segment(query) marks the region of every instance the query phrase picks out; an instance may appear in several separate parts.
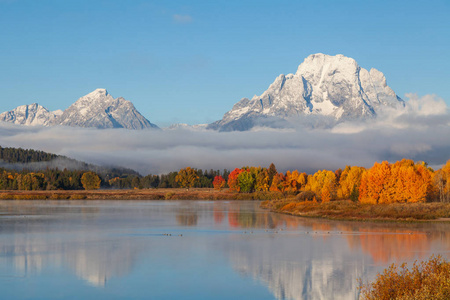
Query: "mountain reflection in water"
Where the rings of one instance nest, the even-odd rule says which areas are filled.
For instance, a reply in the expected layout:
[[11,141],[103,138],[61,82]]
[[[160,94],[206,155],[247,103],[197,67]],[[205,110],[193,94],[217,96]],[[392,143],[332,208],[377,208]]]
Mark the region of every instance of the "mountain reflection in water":
[[[267,299],[358,299],[358,279],[369,280],[379,271],[391,263],[427,258],[432,254],[441,254],[445,257],[450,245],[450,225],[443,223],[402,224],[388,223],[342,222],[302,218],[272,213],[259,209],[257,202],[155,201],[142,202],[134,201],[0,201],[0,289],[9,289],[21,300],[20,291],[12,291],[10,284],[17,276],[27,281],[47,274],[49,269],[60,277],[66,276],[68,284],[74,284],[64,270],[75,275],[91,286],[101,288],[98,299],[108,299],[108,289],[126,283],[130,289],[140,289],[145,293],[149,284],[154,284],[150,294],[143,296],[168,299],[177,295],[162,289],[169,284],[165,278],[173,278],[173,285],[189,282],[193,298],[206,299],[212,295],[226,299],[244,293],[248,295],[264,295],[264,287],[273,295]],[[251,278],[256,282],[244,284],[248,291],[232,288]],[[201,277],[197,287],[193,287],[190,278]],[[204,286],[214,286],[209,295]],[[229,280],[220,279],[224,272]]]

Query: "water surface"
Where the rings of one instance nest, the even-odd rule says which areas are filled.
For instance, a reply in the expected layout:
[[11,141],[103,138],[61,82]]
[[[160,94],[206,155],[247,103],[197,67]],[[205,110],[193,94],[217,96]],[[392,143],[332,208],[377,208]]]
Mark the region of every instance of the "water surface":
[[0,287],[3,299],[265,299],[358,299],[358,279],[365,281],[373,279],[378,272],[393,262],[411,262],[417,259],[426,259],[432,254],[440,254],[448,259],[450,240],[450,225],[442,223],[426,224],[411,224],[340,222],[301,218],[272,213],[259,208],[259,202],[193,201],[0,201]]

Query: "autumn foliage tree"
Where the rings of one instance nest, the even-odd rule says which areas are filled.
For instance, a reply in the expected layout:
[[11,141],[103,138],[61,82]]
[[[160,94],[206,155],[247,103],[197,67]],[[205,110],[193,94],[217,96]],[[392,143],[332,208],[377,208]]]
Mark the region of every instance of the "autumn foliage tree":
[[416,164],[411,160],[404,159],[392,165],[385,161],[380,164],[376,162],[373,167],[363,174],[361,178],[359,201],[363,203],[380,204],[385,203],[424,202],[431,197],[432,191],[432,171],[424,164]]
[[270,181],[268,170],[264,168],[258,173],[257,173],[256,177],[255,190],[258,191],[268,191],[270,187],[269,183]]
[[436,195],[440,202],[449,202],[450,200],[450,160],[448,160],[446,164],[439,170],[433,175],[433,183]]
[[405,160],[405,159],[400,162],[395,163],[393,166],[393,174],[397,176],[397,191],[395,199],[395,202],[410,202],[408,203],[425,202],[430,198],[432,189],[432,174],[425,164],[420,163],[416,164],[411,160]]
[[283,191],[289,192],[290,193],[294,193],[298,191],[300,187],[298,181],[297,183],[298,171],[296,170],[292,172],[288,171],[286,172],[285,177],[283,188]]
[[225,187],[226,183],[225,179],[220,175],[216,176],[215,177],[213,183],[214,189],[220,190],[219,191]]
[[375,204],[384,203],[389,200],[385,198],[391,188],[392,184],[389,182],[391,177],[389,164],[386,160],[380,164],[376,162],[373,167],[363,174],[361,180],[359,197],[359,201],[363,203]]
[[330,186],[328,183],[326,186],[325,184],[323,188],[322,188],[320,196],[323,203],[331,201],[332,198]]
[[272,183],[269,189],[271,191],[282,192],[284,188],[284,186],[285,176],[282,174],[284,173],[278,173],[273,176]]
[[177,175],[176,174],[175,180],[182,188],[186,188],[187,189],[192,188],[199,179],[196,169],[194,169],[190,167],[186,167],[186,168],[180,170]]
[[277,171],[273,163],[268,169],[259,167],[244,167],[240,169],[236,168],[228,177],[228,183],[230,190],[240,192],[265,191],[282,192],[288,195],[295,195],[305,192],[313,193],[317,199],[326,202],[338,199],[348,199],[365,203],[377,204],[390,203],[405,203],[424,202],[439,197],[440,201],[450,200],[450,161],[436,173],[423,162],[415,163],[411,160],[404,159],[393,164],[387,162],[377,163],[370,169],[356,166],[348,166],[343,170],[339,169],[335,171],[320,170],[311,176],[296,170],[284,173],[273,173]]
[[442,172],[446,183],[445,184],[444,193],[446,194],[446,198],[448,202],[450,199],[450,160],[447,161],[447,162],[441,170]]
[[307,181],[305,188],[305,190],[313,192],[320,196],[321,200],[325,202],[332,200],[336,198],[336,176],[334,172],[325,170],[319,170],[313,175],[309,175]]
[[236,168],[229,174],[228,178],[228,182],[227,182],[230,189],[230,190],[238,192],[240,191],[240,186],[238,181],[238,177],[241,172],[241,169],[237,168]]
[[81,178],[81,182],[84,189],[87,190],[99,189],[100,187],[101,180],[99,176],[96,173],[92,172],[85,172],[82,176]]
[[337,197],[341,199],[350,199],[357,202],[359,195],[359,189],[361,182],[362,174],[364,173],[365,169],[361,167],[355,166],[347,166],[340,175],[339,181],[339,185],[337,191]]
[[307,174],[305,173],[300,173],[296,170],[292,171],[294,172],[287,171],[285,176],[284,177],[284,187],[283,191],[290,193],[296,193],[303,189],[305,187],[307,179]]
[[246,192],[246,193],[254,191],[256,187],[258,174],[261,172],[261,168],[251,167],[244,167],[240,169],[237,168],[230,173],[228,177],[228,185],[231,191],[242,192]]

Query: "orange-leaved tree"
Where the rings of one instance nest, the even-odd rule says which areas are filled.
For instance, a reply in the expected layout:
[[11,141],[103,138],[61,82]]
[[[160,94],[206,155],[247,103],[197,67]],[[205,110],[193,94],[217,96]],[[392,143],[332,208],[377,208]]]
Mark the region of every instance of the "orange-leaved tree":
[[240,187],[238,179],[238,177],[242,170],[237,168],[236,168],[229,174],[228,178],[228,182],[227,182],[230,189],[230,190],[239,192],[240,191]]
[[404,159],[393,164],[390,164],[385,161],[380,164],[376,162],[373,167],[363,174],[361,180],[359,200],[363,203],[370,203],[374,204],[387,203],[403,203],[407,202],[411,203],[420,202],[424,202],[432,196],[432,170],[427,167],[425,163],[420,163],[416,164],[411,160]]
[[213,183],[214,189],[220,190],[225,187],[226,183],[225,179],[220,175],[216,176],[215,177]]
[[389,203],[389,193],[391,190],[392,182],[390,165],[387,161],[383,161],[380,165],[377,161],[368,171],[363,173],[359,192],[359,201],[362,203],[378,204],[381,203]]
[[285,178],[283,174],[282,173],[278,173],[273,176],[272,183],[269,190],[272,191],[276,191],[280,192],[283,191],[284,184]]
[[403,160],[392,165],[392,175],[395,176],[396,182],[396,192],[392,200],[394,202],[408,202],[412,203],[419,202],[424,202],[431,197],[432,189],[432,173],[425,163],[416,164],[411,160],[402,159]]

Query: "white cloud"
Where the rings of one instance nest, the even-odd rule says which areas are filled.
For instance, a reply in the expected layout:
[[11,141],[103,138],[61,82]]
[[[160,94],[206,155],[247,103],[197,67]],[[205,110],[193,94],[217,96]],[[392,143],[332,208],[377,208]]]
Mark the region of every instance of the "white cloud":
[[436,95],[427,95],[420,97],[416,94],[410,93],[405,96],[410,99],[406,102],[408,107],[409,111],[418,115],[424,116],[435,115],[443,115],[448,114],[448,109],[446,104],[444,100]]
[[441,98],[435,95],[427,95],[420,97],[416,94],[406,94],[407,99],[405,102],[405,107],[396,109],[388,107],[379,111],[376,119],[371,122],[347,122],[339,124],[332,129],[332,132],[337,133],[344,133],[351,134],[363,131],[369,128],[381,128],[414,129],[419,130],[429,128],[435,126],[450,126],[450,113],[445,101]]
[[15,126],[7,124],[0,124],[0,145],[4,147],[17,147],[38,149],[63,155],[88,162],[106,165],[116,165],[134,169],[144,175],[150,173],[164,173],[188,166],[204,169],[231,169],[246,165],[267,166],[273,161],[280,171],[296,169],[310,173],[320,169],[333,169],[342,168],[348,165],[372,166],[375,161],[395,161],[406,157],[418,161],[427,161],[433,168],[438,168],[450,158],[450,116],[447,110],[441,114],[443,107],[435,110],[428,109],[423,105],[442,105],[440,99],[434,96],[426,96],[421,98],[414,99],[418,104],[409,105],[400,113],[383,114],[369,123],[350,123],[342,124],[331,130],[326,129],[306,130],[265,130],[259,127],[257,131],[238,132],[195,131],[186,129],[133,131],[121,129],[108,129],[104,130],[61,127],[44,128]]

